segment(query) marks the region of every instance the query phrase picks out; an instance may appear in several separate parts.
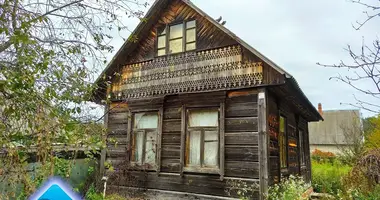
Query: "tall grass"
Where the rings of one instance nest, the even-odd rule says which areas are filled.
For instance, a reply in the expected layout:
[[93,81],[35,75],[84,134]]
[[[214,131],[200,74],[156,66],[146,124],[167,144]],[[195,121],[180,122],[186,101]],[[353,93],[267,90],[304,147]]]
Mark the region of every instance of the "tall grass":
[[342,177],[348,174],[352,168],[352,167],[348,165],[342,164],[341,163],[336,161],[331,163],[332,162],[322,162],[312,161],[312,179],[313,187],[316,192],[323,193],[328,193],[334,195],[338,194],[339,189],[341,192],[343,189],[342,180],[341,182]]

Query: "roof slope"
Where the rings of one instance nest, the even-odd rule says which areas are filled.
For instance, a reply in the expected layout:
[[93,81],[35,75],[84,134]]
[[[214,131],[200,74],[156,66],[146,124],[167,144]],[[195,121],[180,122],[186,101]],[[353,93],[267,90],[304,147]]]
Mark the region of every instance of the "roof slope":
[[[219,23],[196,6],[189,0],[180,0],[193,9],[202,16],[215,26],[232,38],[238,43],[277,71],[286,77],[287,81],[289,81],[291,85],[295,87],[301,95],[300,95],[312,110],[317,119],[315,120],[323,120],[323,119],[315,108],[307,98],[300,88],[293,76],[258,51],[233,33],[224,26]],[[133,51],[137,47],[138,43],[133,41],[127,40],[122,46],[98,78],[95,83],[104,92],[101,92],[105,94],[105,87],[103,77],[111,76],[114,72],[113,70],[118,63],[120,58],[124,56],[121,55],[127,55]],[[141,32],[147,31],[151,27],[155,17],[159,13],[163,11],[171,0],[156,0],[147,13],[145,17],[146,19],[150,19],[147,22],[141,21],[135,30],[130,34],[139,36]]]

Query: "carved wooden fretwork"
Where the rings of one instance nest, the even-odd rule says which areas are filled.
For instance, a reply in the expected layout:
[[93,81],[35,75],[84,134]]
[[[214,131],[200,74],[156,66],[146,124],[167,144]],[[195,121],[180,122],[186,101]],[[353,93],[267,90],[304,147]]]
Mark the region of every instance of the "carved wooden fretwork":
[[191,52],[165,57],[155,59],[151,61],[136,64],[126,65],[121,71],[119,81],[113,84],[113,98],[119,99],[144,97],[160,95],[173,94],[202,91],[210,91],[224,89],[230,89],[247,87],[261,84],[263,80],[263,71],[261,62],[243,62],[242,55],[242,50],[238,45],[222,48],[197,52]]

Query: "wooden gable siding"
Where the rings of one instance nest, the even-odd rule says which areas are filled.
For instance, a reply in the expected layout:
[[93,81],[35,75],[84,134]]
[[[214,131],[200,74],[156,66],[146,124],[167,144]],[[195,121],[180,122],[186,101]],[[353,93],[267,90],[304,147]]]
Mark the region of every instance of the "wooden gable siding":
[[166,26],[166,24],[170,24],[184,21],[185,20],[196,20],[197,26],[196,30],[197,36],[196,40],[197,44],[197,50],[213,49],[214,48],[236,44],[238,43],[222,31],[216,27],[205,18],[198,14],[197,12],[180,0],[172,0],[167,7],[162,13],[155,24],[153,26],[150,31],[145,34],[138,35],[139,43],[138,48],[134,52],[134,54],[129,55],[126,59],[126,64],[132,63],[136,63],[144,61],[153,59],[155,57],[156,35],[157,29]]
[[255,63],[263,63],[263,79],[262,84],[266,85],[275,84],[281,84],[285,83],[285,79],[284,75],[283,75],[273,68],[266,63],[247,49],[243,48],[243,60],[244,62]]

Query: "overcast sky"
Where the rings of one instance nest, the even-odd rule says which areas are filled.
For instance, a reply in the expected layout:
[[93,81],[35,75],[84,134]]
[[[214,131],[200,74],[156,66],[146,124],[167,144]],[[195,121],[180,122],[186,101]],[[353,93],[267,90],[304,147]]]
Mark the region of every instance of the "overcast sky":
[[[365,19],[364,7],[351,3],[345,0],[228,0],[192,0],[192,2],[211,16],[215,18],[222,16],[227,22],[226,27],[295,77],[305,94],[316,107],[320,101],[324,110],[343,109],[352,108],[347,105],[341,105],[341,103],[354,103],[353,94],[362,95],[343,83],[328,79],[338,73],[346,73],[345,71],[327,68],[316,65],[317,62],[328,64],[338,63],[342,60],[350,61],[347,52],[343,49],[349,44],[359,49],[364,35],[365,41],[370,42],[377,37],[378,29],[375,28],[379,21],[372,21],[359,31],[353,30],[352,25],[355,21]],[[138,20],[128,20],[127,24],[132,30],[137,26]],[[116,49],[120,48],[123,42],[119,40],[113,40]],[[372,114],[363,111],[364,117]],[[154,0],[149,0],[151,5]]]

